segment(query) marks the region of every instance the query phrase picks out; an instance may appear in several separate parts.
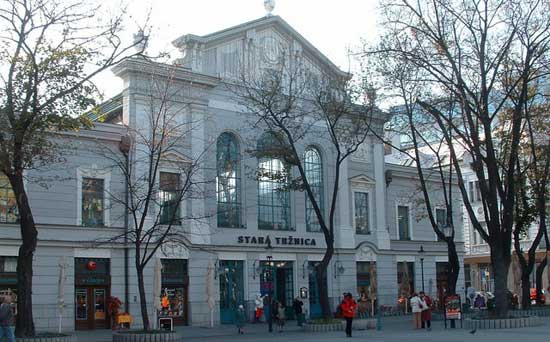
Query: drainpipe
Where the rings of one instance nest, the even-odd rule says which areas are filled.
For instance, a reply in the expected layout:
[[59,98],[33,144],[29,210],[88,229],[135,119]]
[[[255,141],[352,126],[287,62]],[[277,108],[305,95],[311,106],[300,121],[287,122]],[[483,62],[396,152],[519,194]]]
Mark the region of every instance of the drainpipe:
[[129,259],[128,236],[129,223],[128,216],[127,208],[129,200],[129,182],[128,178],[130,175],[129,166],[129,154],[131,145],[131,141],[129,135],[121,136],[121,140],[119,146],[120,151],[123,153],[125,160],[125,202],[124,227],[125,231],[124,238],[124,304],[125,312],[129,314],[129,304],[130,300],[129,289]]

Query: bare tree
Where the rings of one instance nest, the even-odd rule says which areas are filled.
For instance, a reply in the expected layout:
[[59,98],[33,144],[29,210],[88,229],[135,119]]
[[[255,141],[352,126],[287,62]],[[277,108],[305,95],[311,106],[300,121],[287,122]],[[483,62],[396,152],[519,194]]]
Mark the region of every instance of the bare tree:
[[[304,191],[314,213],[315,220],[324,236],[326,247],[323,258],[315,267],[315,274],[323,317],[332,317],[325,280],[327,270],[334,253],[336,222],[336,214],[341,178],[341,170],[347,160],[365,141],[369,133],[368,127],[375,122],[380,130],[382,125],[374,120],[372,100],[354,86],[349,78],[308,68],[302,56],[282,45],[278,51],[282,51],[275,64],[267,68],[256,70],[244,70],[235,84],[230,87],[239,97],[243,106],[253,115],[253,126],[271,133],[270,143],[249,151],[258,158],[276,158],[286,166],[278,172],[261,168],[257,172],[257,179],[270,179],[278,184],[274,191],[281,192],[292,190]],[[306,167],[307,154],[301,151],[312,143],[326,143],[330,150],[328,166],[333,168],[334,179],[328,197],[328,210],[323,206],[324,200],[312,184],[316,181]]]
[[[528,308],[532,302],[530,292],[531,286],[530,275],[535,269],[537,249],[547,233],[547,210],[548,196],[550,189],[550,140],[547,133],[550,128],[550,118],[548,114],[549,105],[545,102],[544,95],[538,91],[545,88],[541,85],[533,84],[529,93],[532,94],[530,99],[524,106],[524,122],[522,132],[523,136],[520,143],[520,157],[517,162],[517,182],[522,185],[518,187],[517,193],[518,199],[516,203],[516,219],[513,233],[514,241],[514,248],[521,268],[522,308]],[[523,248],[522,239],[529,236],[529,229],[534,223],[537,227],[535,236],[525,252]],[[506,116],[503,121],[507,120]]]
[[[496,315],[505,315],[508,309],[507,296],[507,278],[511,257],[511,248],[517,186],[515,181],[516,167],[524,113],[523,108],[529,98],[528,93],[529,85],[537,79],[548,75],[548,52],[550,20],[547,15],[549,4],[544,1],[485,0],[477,1],[440,0],[424,1],[389,0],[381,2],[385,20],[382,25],[384,32],[379,46],[368,50],[370,54],[380,53],[398,63],[409,63],[422,70],[423,78],[407,82],[422,82],[430,93],[418,95],[415,102],[429,114],[443,135],[449,148],[450,159],[458,178],[460,190],[464,205],[474,228],[489,245],[491,253],[491,261],[495,275]],[[457,150],[456,141],[460,141],[460,149],[465,149],[472,160],[471,167],[479,182],[486,230],[476,216],[464,182],[463,174],[464,168]],[[507,127],[510,133],[507,137],[508,154],[500,154],[499,146],[504,143],[496,137],[495,128],[499,127],[499,114],[508,109],[512,114]],[[445,111],[433,104],[434,97],[451,99],[456,103],[459,119],[450,120]]]
[[[440,127],[434,124],[429,114],[415,102],[417,98],[430,92],[423,81],[425,73],[413,63],[406,61],[397,62],[391,58],[391,54],[387,54],[382,51],[367,55],[362,68],[362,76],[370,81],[377,90],[377,102],[394,104],[391,109],[392,118],[386,126],[384,135],[380,135],[374,130],[372,134],[399,153],[393,155],[396,162],[409,164],[415,167],[419,178],[419,190],[422,195],[421,205],[438,240],[446,243],[449,261],[447,270],[448,282],[447,294],[456,294],[456,286],[460,270],[460,263],[455,240],[456,232],[453,214],[459,209],[455,204],[459,195],[456,191],[457,185],[456,173],[449,158],[449,147]],[[451,120],[455,120],[456,111],[454,103],[445,99],[438,99],[434,105]],[[437,217],[437,209],[444,209],[445,218]],[[393,44],[389,41],[385,46]]]
[[119,152],[103,147],[96,153],[111,161],[114,168],[123,175],[126,182],[126,190],[124,194],[110,193],[112,205],[124,208],[124,215],[129,215],[129,226],[123,234],[95,243],[123,243],[132,245],[140,300],[140,307],[144,330],[149,331],[151,327],[147,305],[147,296],[145,288],[144,271],[148,264],[167,243],[173,243],[185,246],[191,246],[189,238],[192,233],[191,224],[206,219],[206,215],[198,216],[185,208],[192,199],[204,199],[206,195],[204,188],[207,181],[201,176],[204,160],[208,147],[201,151],[191,151],[189,145],[191,137],[205,123],[205,119],[193,120],[191,113],[191,82],[175,79],[180,67],[157,63],[147,62],[139,87],[143,92],[145,112],[138,112],[135,125],[127,126],[128,133],[121,143]]
[[135,46],[140,54],[146,35],[141,36],[132,43],[124,44],[120,36],[126,14],[123,9],[116,17],[104,16],[100,8],[81,1],[35,0],[3,0],[0,4],[0,24],[2,28],[0,58],[3,71],[1,79],[0,103],[0,171],[6,175],[15,194],[20,220],[22,244],[19,250],[17,269],[17,289],[18,293],[16,333],[17,337],[29,337],[35,334],[32,306],[32,267],[38,232],[25,188],[24,171],[56,159],[56,145],[50,134],[61,131],[76,130],[89,123],[80,114],[92,105],[97,94],[95,86],[91,82],[93,77],[129,55],[135,54]]

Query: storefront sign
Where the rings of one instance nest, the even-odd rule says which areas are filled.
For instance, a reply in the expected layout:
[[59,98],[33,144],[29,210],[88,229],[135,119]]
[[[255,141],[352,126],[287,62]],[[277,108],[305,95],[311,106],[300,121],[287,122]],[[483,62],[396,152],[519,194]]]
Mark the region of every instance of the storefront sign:
[[262,237],[264,236],[255,237],[257,236],[239,236],[237,240],[238,244],[263,245],[268,245],[272,244],[279,245],[292,246],[290,245],[299,246],[316,246],[316,240],[313,238],[303,238],[290,236],[286,237],[277,237],[271,238],[268,236]]
[[460,320],[461,318],[461,308],[460,297],[457,295],[451,295],[446,297],[445,298],[445,319],[448,320]]

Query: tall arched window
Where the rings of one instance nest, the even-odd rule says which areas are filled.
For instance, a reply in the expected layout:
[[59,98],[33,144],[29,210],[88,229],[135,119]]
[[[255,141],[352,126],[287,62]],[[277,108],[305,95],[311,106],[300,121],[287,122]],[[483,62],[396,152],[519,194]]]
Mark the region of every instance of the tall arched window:
[[[304,157],[304,170],[311,189],[322,213],[324,213],[324,197],[323,186],[324,188],[323,179],[322,160],[319,152],[316,148],[310,147],[306,149]],[[311,201],[310,201],[307,192],[306,195],[306,225],[307,231],[312,231],[317,232],[321,230],[321,228]]]
[[[276,146],[280,145],[280,140],[272,133],[264,133],[257,142],[257,148],[261,155],[258,160],[258,229],[291,230],[290,219],[290,198],[288,188],[288,167],[282,160],[269,155],[269,150]],[[262,156],[261,152],[265,152]]]
[[217,140],[217,151],[216,155],[217,163],[217,177],[216,181],[217,203],[217,223],[218,227],[223,227],[236,228],[241,227],[241,216],[240,171],[240,159],[239,146],[236,138],[233,134],[225,132],[220,135]]

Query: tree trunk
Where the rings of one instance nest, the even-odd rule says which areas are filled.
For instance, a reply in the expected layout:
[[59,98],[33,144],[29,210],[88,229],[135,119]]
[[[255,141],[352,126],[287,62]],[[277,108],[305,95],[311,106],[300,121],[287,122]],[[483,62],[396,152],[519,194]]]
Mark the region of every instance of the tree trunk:
[[522,308],[523,309],[527,309],[529,308],[531,303],[530,296],[530,291],[531,285],[529,277],[530,273],[526,272],[525,268],[522,268],[521,284],[522,298],[521,302]]
[[15,333],[17,337],[31,337],[35,335],[35,330],[32,307],[32,288],[33,266],[33,258],[37,243],[37,231],[32,213],[24,185],[23,174],[23,170],[17,170],[14,175],[7,175],[15,195],[20,217],[20,228],[22,243],[19,249],[17,264],[17,312],[16,329]]
[[[536,300],[537,304],[544,304],[544,303],[541,298],[542,294],[543,287],[542,282],[543,284],[543,276],[544,268],[548,266],[547,263],[548,259],[546,256],[541,262],[537,268],[536,271]],[[548,292],[546,296],[550,295]]]
[[319,301],[321,308],[323,317],[326,319],[332,318],[332,314],[329,301],[328,290],[327,285],[325,281],[329,264],[332,257],[334,253],[333,245],[331,243],[327,243],[327,248],[324,256],[321,262],[317,265],[316,270],[317,290],[318,288]]
[[501,243],[497,242],[491,246],[491,262],[493,267],[495,296],[495,315],[498,317],[506,317],[509,308],[508,304],[507,287],[507,281],[510,263],[511,263],[511,257],[510,246],[505,246]]
[[143,329],[147,331],[150,330],[150,325],[147,307],[146,296],[145,286],[144,283],[143,268],[139,266],[137,268],[136,266],[138,281],[138,286],[140,298],[140,306],[143,324]]
[[448,285],[447,294],[452,295],[456,294],[456,285],[458,280],[458,276],[460,271],[460,263],[455,244],[453,240],[449,238],[447,241],[448,251],[448,268],[447,273],[448,279]]

